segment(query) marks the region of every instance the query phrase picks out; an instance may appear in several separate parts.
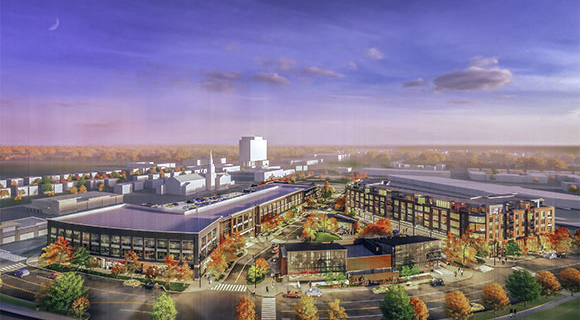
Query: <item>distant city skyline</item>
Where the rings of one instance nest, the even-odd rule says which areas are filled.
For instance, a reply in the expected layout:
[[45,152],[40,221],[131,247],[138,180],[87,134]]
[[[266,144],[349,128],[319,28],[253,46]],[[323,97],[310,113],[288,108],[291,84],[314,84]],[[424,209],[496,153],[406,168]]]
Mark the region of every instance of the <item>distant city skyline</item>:
[[576,1],[493,1],[477,2],[455,1],[218,1],[54,1],[46,2],[3,0],[0,15],[0,145],[236,144],[241,135],[263,135],[272,145],[553,145],[580,144],[580,3]]

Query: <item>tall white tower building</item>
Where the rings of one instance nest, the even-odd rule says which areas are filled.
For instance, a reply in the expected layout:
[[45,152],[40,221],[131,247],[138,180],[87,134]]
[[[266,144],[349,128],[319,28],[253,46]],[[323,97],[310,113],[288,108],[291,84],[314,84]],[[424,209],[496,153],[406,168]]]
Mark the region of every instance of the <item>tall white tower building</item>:
[[207,172],[205,176],[206,182],[206,190],[214,190],[215,188],[216,179],[217,175],[216,176],[215,166],[213,162],[212,151],[210,150],[209,162],[208,163],[207,168]]
[[239,141],[239,155],[240,165],[243,167],[247,167],[254,168],[257,166],[263,167],[264,166],[268,166],[269,164],[267,157],[267,140],[263,139],[263,137],[257,136],[244,136]]

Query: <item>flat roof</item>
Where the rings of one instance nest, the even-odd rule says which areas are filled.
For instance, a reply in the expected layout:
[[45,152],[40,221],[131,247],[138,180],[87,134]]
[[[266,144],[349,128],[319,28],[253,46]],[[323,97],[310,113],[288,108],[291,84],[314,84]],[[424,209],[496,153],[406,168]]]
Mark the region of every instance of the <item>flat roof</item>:
[[347,257],[359,257],[374,256],[375,254],[366,248],[364,245],[360,244],[354,245],[347,245],[345,246],[347,250]]
[[90,212],[83,212],[57,218],[51,220],[74,223],[84,225],[137,230],[168,232],[185,232],[198,233],[221,217],[226,217],[301,190],[307,189],[312,186],[290,184],[292,185],[274,184],[259,192],[248,194],[204,208],[199,208],[199,211],[191,210],[187,214],[155,210],[150,208],[130,205],[94,210]]
[[311,251],[332,250],[343,250],[347,248],[337,243],[317,243],[307,242],[305,243],[289,243],[285,244],[286,251]]

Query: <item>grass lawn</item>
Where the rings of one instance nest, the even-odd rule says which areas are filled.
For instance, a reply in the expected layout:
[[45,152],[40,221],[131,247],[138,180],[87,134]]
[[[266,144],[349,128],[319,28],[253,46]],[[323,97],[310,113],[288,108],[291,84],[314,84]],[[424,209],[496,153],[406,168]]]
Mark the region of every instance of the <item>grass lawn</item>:
[[315,239],[312,241],[317,242],[329,242],[337,240],[342,240],[340,239],[342,238],[337,235],[331,233],[325,232],[318,232],[316,235]]
[[29,309],[36,310],[36,304],[32,302],[12,297],[4,294],[0,294],[0,303],[4,303],[21,307]]
[[509,310],[515,308],[518,312],[518,313],[524,310],[540,305],[547,303],[554,300],[562,295],[555,296],[551,296],[546,298],[542,297],[538,300],[533,302],[529,302],[525,308],[523,302],[518,303],[508,306],[506,309],[497,311],[495,315],[494,315],[493,311],[488,311],[476,313],[474,315],[470,320],[482,320],[491,319],[509,314]]
[[559,320],[578,319],[580,316],[580,297],[577,298],[560,305],[553,308],[549,309],[533,314],[520,318],[518,319],[527,320],[541,320],[546,319],[555,320]]

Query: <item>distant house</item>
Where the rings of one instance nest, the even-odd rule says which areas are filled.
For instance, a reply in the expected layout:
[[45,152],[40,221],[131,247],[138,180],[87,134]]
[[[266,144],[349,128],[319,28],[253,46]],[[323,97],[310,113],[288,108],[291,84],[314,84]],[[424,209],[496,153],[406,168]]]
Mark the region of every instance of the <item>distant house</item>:
[[204,177],[198,174],[187,174],[183,175],[177,176],[166,179],[165,184],[166,188],[165,189],[165,194],[182,195],[188,195],[200,190],[205,189],[206,181]]
[[114,185],[113,189],[115,194],[125,194],[132,193],[133,189],[133,186],[131,182],[127,182],[129,183],[121,183]]

